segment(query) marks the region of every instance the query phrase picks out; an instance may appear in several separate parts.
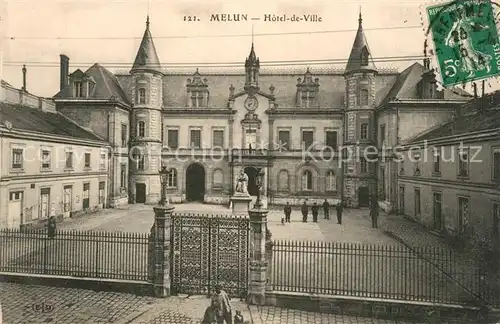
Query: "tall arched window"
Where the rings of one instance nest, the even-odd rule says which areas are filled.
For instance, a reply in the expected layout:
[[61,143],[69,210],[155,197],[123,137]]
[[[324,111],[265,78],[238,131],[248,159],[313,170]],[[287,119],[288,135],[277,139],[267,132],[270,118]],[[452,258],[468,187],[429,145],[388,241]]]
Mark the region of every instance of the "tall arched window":
[[145,122],[143,121],[139,121],[138,124],[137,129],[137,133],[138,137],[145,137]]
[[369,91],[366,89],[361,89],[360,92],[360,105],[362,106],[364,106],[368,105],[369,99]]
[[279,172],[278,179],[278,190],[281,191],[288,191],[289,189],[289,175],[288,171],[284,170],[283,170]]
[[305,190],[311,190],[313,189],[312,176],[312,172],[309,170],[305,170],[302,175],[302,189]]
[[327,172],[326,181],[326,191],[336,191],[336,176],[334,171],[332,170],[331,170]]
[[146,102],[146,90],[144,88],[140,88],[139,91],[139,104],[145,104]]
[[223,186],[223,174],[222,170],[218,169],[215,169],[213,173],[213,188],[222,188]]
[[169,170],[168,179],[168,187],[173,188],[177,187],[177,170],[172,168],[172,169]]

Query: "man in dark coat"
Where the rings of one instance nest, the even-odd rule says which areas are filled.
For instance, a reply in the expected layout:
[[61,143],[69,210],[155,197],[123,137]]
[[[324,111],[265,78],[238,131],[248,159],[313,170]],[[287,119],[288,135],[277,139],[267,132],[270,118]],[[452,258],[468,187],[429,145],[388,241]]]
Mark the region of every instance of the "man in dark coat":
[[305,200],[301,208],[302,215],[303,217],[302,222],[307,222],[308,214],[308,207],[306,202]]
[[330,206],[326,198],[323,204],[324,215],[324,219],[329,219],[329,208]]
[[287,202],[285,208],[284,206],[285,222],[290,222],[291,210],[292,212],[291,205],[290,207],[289,202]]
[[51,216],[48,221],[47,228],[48,239],[53,239],[56,235],[56,220],[55,216]]
[[317,222],[318,221],[318,217],[319,207],[316,202],[314,202],[312,208],[312,210],[313,222]]
[[342,218],[343,206],[343,202],[341,201],[336,205],[337,219],[338,224],[342,224]]

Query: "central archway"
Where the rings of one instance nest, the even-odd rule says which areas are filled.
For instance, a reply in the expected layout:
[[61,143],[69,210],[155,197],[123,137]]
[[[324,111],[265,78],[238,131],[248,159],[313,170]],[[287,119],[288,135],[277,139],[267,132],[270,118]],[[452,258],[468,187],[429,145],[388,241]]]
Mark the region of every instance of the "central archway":
[[244,170],[248,177],[248,185],[247,189],[249,194],[253,196],[257,196],[258,192],[257,181],[257,169],[254,167],[246,167]]
[[205,186],[205,170],[203,166],[197,163],[192,163],[194,164],[189,165],[186,171],[186,199],[189,203],[189,201],[199,201],[204,202]]

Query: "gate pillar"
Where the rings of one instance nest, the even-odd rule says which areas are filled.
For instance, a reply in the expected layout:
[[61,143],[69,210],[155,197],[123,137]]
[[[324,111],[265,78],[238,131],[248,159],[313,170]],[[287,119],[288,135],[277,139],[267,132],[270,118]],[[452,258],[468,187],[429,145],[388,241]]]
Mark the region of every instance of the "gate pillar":
[[174,207],[165,203],[164,205],[159,205],[154,207],[155,219],[154,223],[150,230],[148,263],[149,281],[152,285],[153,293],[155,297],[168,297],[171,293],[171,266],[171,229],[172,215]]
[[249,210],[251,235],[250,240],[251,252],[250,250],[249,273],[249,282],[247,300],[248,303],[254,305],[265,305],[265,297],[267,277],[267,270],[268,264],[266,256],[266,241],[267,219],[268,210],[259,207]]

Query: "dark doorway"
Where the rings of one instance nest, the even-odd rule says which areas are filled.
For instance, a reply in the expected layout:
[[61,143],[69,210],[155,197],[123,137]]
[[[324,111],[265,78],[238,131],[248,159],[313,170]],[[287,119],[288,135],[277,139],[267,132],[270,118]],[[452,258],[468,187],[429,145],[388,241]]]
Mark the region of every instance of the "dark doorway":
[[434,218],[433,226],[435,230],[440,231],[441,231],[443,226],[442,221],[442,208],[441,195],[442,194],[434,192],[436,193],[433,193],[433,220]]
[[358,194],[358,201],[359,207],[368,207],[369,205],[369,188],[367,187],[359,187]]
[[136,186],[136,203],[145,203],[146,201],[146,185],[142,183],[137,183]]
[[257,173],[257,169],[253,167],[247,167],[243,170],[247,175],[249,180],[248,183],[248,189],[247,187],[248,193],[252,196],[257,196],[258,191],[257,182],[256,184],[257,177],[256,179]]
[[186,170],[186,201],[204,201],[205,185],[205,171],[203,166],[197,163],[192,163]]

